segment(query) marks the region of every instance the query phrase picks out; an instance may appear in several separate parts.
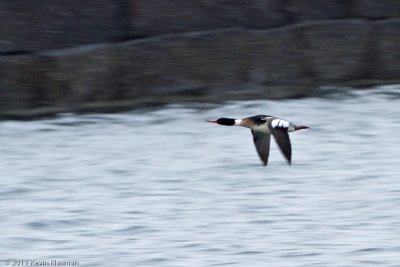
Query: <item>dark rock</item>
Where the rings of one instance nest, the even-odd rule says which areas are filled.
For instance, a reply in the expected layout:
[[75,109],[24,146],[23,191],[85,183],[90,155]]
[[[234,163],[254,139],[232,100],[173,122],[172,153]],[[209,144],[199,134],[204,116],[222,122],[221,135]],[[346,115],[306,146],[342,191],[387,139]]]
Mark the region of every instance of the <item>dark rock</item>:
[[385,18],[400,17],[400,0],[354,0],[353,7],[353,17],[367,18],[380,19]]
[[63,96],[56,101],[57,105],[71,106],[113,100],[138,99],[153,99],[160,101],[190,97],[194,99],[220,99],[246,95],[246,91],[257,96],[256,88],[266,91],[266,85],[274,86],[272,91],[268,91],[266,97],[271,98],[286,94],[276,91],[277,85],[298,85],[300,80],[304,77],[300,43],[296,41],[296,27],[288,27],[283,29],[268,31],[225,30],[209,32],[175,35],[162,38],[150,38],[145,40],[131,41],[113,45],[100,45],[77,49],[61,50],[43,54],[47,61],[49,71],[46,75],[48,88],[57,88],[56,91],[63,92]]
[[238,27],[245,27],[262,28],[275,26],[283,24],[286,20],[282,1],[276,0],[258,0],[254,1],[244,0],[235,1],[231,0],[207,0],[193,1],[179,0],[172,1],[155,0],[151,1],[135,1],[133,9],[132,24],[137,34],[151,35],[181,32],[202,31],[221,28]]
[[0,53],[16,51],[36,51],[68,47],[77,45],[109,41],[121,38],[125,33],[122,31],[126,30],[123,25],[124,21],[118,1],[105,0],[71,1],[55,1],[45,0],[38,2],[27,0],[17,0],[13,1],[0,1],[0,34],[1,38],[0,47]]
[[300,32],[298,27],[289,26],[274,30],[256,31],[252,31],[252,36],[253,38],[249,44],[252,59],[252,63],[249,68],[251,83],[261,85],[290,85],[299,84],[301,80],[307,79],[307,74],[305,70],[303,53],[304,43],[301,37]]
[[56,90],[63,93],[61,97],[55,101],[57,105],[66,106],[71,106],[80,105],[83,103],[103,101],[109,101],[122,99],[120,84],[122,80],[121,72],[119,68],[119,60],[118,53],[109,45],[93,45],[79,48],[55,51],[41,54],[46,57],[49,68],[46,84],[50,90]]
[[171,69],[174,71],[169,75],[177,75],[178,79],[183,80],[193,81],[202,87],[207,87],[223,89],[232,89],[248,81],[247,70],[252,59],[248,58],[247,48],[249,48],[250,36],[246,31],[240,30],[230,30],[228,31],[219,31],[202,34],[185,35],[181,40],[173,38],[169,39],[167,45],[170,55],[174,55],[172,59],[173,65]]
[[[114,47],[116,57],[114,62],[113,62],[119,71],[119,83],[120,91],[122,96],[130,99],[143,98],[150,96],[154,96],[154,91],[156,91],[167,86],[173,87],[174,85],[173,81],[175,77],[168,77],[168,54],[162,38],[152,38],[144,40],[126,42],[119,44]],[[171,66],[174,63],[170,62]]]
[[247,95],[260,96],[261,91],[267,99],[285,95],[285,86],[295,86],[299,88],[310,80],[305,71],[302,48],[302,43],[299,39],[299,31],[297,27],[286,27],[278,30],[252,31],[237,29],[204,33],[183,34],[162,38],[153,38],[149,40],[138,42],[129,42],[119,46],[120,54],[124,56],[121,69],[125,71],[124,79],[125,87],[135,93],[139,92],[143,95],[151,96],[192,95],[196,97],[202,96],[210,99],[243,97]]
[[294,21],[317,20],[329,19],[348,18],[350,17],[350,1],[346,0],[336,0],[332,1],[320,0],[288,0],[285,9],[288,13],[289,12]]
[[136,41],[128,42],[118,46],[121,57],[121,68],[124,72],[124,87],[135,94],[138,92],[145,95],[152,96],[185,94],[204,95],[209,88],[220,89],[226,89],[243,83],[246,79],[247,59],[243,53],[243,48],[249,44],[243,31],[235,30],[219,31],[197,34],[184,34],[163,38],[154,38],[144,41]]
[[[249,0],[247,1],[243,1],[243,6],[238,8],[244,9],[247,14],[247,23],[243,26],[245,27],[257,29],[262,29],[285,25],[290,23],[288,15],[285,10],[285,2],[278,0],[255,0],[251,1]],[[225,13],[225,9],[222,9],[221,12]],[[236,3],[239,1],[232,1],[232,3]],[[216,2],[214,1],[210,1],[211,3]],[[224,0],[219,1],[224,2]],[[222,8],[224,5],[221,5]],[[236,25],[241,26],[243,25]]]
[[24,56],[8,56],[6,57],[0,57],[0,111],[21,109],[38,107],[44,104],[46,97],[45,98],[47,88],[42,88],[45,80],[44,61],[40,57]]
[[314,74],[319,80],[325,83],[367,78],[370,73],[372,66],[371,58],[374,51],[371,51],[371,43],[375,37],[371,35],[371,22],[360,20],[334,20],[330,21],[304,23],[302,26],[307,45],[305,53],[310,63],[309,68],[309,72]]
[[378,41],[377,52],[377,75],[379,78],[400,79],[400,19],[392,19],[377,23]]

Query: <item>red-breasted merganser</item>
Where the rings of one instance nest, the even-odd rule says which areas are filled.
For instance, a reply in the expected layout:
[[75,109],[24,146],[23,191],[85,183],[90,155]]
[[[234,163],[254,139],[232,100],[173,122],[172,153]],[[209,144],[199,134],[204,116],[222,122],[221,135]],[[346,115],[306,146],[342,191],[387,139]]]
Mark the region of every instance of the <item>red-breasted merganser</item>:
[[215,120],[208,120],[207,122],[215,123],[227,126],[242,126],[251,129],[255,146],[259,156],[262,161],[264,166],[266,166],[268,162],[271,134],[272,134],[282,152],[290,165],[291,163],[291,144],[288,133],[304,129],[310,128],[306,126],[297,125],[289,121],[272,116],[266,115],[256,115],[254,116],[242,119],[222,118]]

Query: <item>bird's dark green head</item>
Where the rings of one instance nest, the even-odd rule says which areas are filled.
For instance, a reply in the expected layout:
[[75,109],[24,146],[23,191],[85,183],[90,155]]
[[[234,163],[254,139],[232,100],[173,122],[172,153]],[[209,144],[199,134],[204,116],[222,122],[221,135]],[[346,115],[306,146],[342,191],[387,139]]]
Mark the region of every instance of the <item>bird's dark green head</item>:
[[229,118],[220,118],[216,120],[209,120],[206,122],[221,124],[219,125],[231,126],[235,125],[235,119]]

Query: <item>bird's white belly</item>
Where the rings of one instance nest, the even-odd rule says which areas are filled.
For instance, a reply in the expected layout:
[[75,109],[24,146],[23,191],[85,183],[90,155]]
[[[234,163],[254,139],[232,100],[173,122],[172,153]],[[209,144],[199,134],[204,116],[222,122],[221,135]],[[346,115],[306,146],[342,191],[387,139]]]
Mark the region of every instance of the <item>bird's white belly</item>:
[[264,124],[260,125],[252,127],[252,131],[253,129],[254,131],[268,134],[271,134],[270,130],[267,124]]

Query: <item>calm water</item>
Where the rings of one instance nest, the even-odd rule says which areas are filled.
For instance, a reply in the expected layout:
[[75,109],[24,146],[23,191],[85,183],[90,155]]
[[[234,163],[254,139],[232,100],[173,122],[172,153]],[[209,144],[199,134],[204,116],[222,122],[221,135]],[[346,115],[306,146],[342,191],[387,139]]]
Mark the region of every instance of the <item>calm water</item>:
[[[400,86],[387,86],[369,90],[332,94],[327,97],[280,101],[256,101],[228,103],[222,106],[172,106],[157,110],[114,114],[66,115],[51,119],[24,122],[8,121],[0,122],[0,226],[1,232],[0,259],[59,259],[79,261],[80,266],[180,266],[184,267],[225,266],[322,266],[400,266]],[[293,149],[293,166],[288,166],[273,142],[268,168],[262,167],[253,146],[250,131],[243,128],[232,128],[209,124],[204,121],[224,116],[243,117],[259,113],[279,116],[313,128],[291,134]]]

